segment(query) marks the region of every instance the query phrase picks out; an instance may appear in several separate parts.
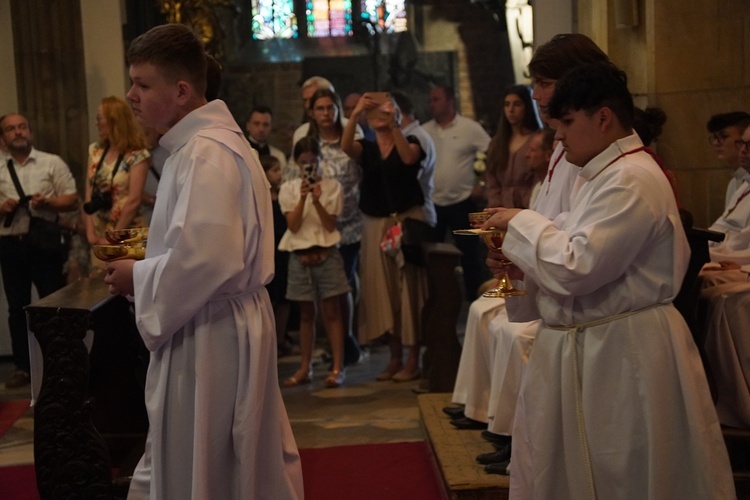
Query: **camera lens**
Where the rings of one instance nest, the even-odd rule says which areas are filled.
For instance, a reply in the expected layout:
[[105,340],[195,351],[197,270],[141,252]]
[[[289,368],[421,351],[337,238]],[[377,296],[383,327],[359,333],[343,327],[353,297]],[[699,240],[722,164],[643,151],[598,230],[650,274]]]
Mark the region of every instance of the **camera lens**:
[[95,192],[97,193],[92,193],[90,201],[84,204],[83,207],[84,212],[90,215],[102,209],[106,210],[112,207],[112,203],[111,196],[107,193]]

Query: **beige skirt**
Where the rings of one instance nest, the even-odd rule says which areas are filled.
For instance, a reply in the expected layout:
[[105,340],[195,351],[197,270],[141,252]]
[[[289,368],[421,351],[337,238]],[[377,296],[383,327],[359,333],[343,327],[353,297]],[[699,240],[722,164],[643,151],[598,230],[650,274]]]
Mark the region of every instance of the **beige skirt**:
[[[420,317],[427,295],[427,285],[426,272],[423,268],[404,262],[403,255],[392,257],[384,253],[380,248],[380,243],[386,231],[394,223],[391,217],[378,218],[364,215],[360,255],[361,296],[359,303],[359,322],[358,335],[360,343],[367,344],[387,333],[392,333],[400,337],[404,346],[418,346],[422,327]],[[422,206],[416,206],[398,215],[401,220],[407,217],[424,220]]]

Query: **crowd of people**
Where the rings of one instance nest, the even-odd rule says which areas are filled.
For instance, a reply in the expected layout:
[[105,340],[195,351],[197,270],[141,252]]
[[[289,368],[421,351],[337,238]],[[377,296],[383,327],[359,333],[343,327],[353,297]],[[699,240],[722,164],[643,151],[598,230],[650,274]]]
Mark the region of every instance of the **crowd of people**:
[[[384,340],[391,356],[376,380],[403,382],[420,377],[421,314],[428,293],[425,267],[405,256],[394,235],[407,218],[428,224],[438,239],[469,225],[468,214],[486,209],[490,216],[481,229],[505,231],[502,248],[484,254],[477,238],[458,238],[465,295],[471,302],[452,406],[444,409],[457,429],[480,429],[495,449],[476,457],[489,473],[511,473],[511,498],[732,498],[735,489],[719,425],[750,426],[750,395],[743,356],[736,355],[744,324],[736,315],[750,297],[750,114],[739,112],[716,115],[708,121],[709,140],[734,175],[727,189],[725,211],[709,229],[723,234],[701,276],[706,314],[706,351],[722,368],[717,375],[719,396],[716,408],[689,327],[672,303],[681,286],[689,254],[673,176],[649,147],[667,119],[659,108],[636,109],[625,76],[587,36],[560,34],[536,50],[529,66],[533,84],[506,88],[497,129],[492,138],[479,123],[459,114],[453,88],[437,85],[428,96],[432,120],[420,125],[410,97],[401,92],[350,94],[342,101],[330,81],[317,75],[302,83],[303,124],[294,132],[289,156],[270,143],[273,111],[262,104],[251,109],[243,132],[217,94],[219,70],[193,33],[182,25],[164,25],[134,39],[127,54],[132,86],[125,97],[103,98],[95,115],[99,139],[89,147],[85,192],[80,200],[71,174],[61,157],[35,150],[29,120],[16,112],[1,117],[0,216],[0,262],[6,294],[16,370],[5,386],[18,388],[30,382],[25,314],[32,282],[43,297],[79,275],[102,276],[112,292],[130,297],[135,302],[135,322],[151,355],[145,392],[150,425],[145,453],[134,474],[129,498],[302,498],[302,478],[298,454],[279,389],[310,383],[319,308],[332,359],[324,387],[345,385],[345,367],[362,359],[361,345]],[[87,246],[105,242],[106,230],[151,225],[146,259],[103,263],[88,255]],[[289,329],[292,305],[298,310],[300,366],[294,374],[279,383],[275,355],[292,350]],[[508,270],[525,295],[504,299],[476,297],[487,278]],[[37,240],[38,227],[58,226],[56,245]],[[487,159],[481,176],[474,167],[479,156]]]

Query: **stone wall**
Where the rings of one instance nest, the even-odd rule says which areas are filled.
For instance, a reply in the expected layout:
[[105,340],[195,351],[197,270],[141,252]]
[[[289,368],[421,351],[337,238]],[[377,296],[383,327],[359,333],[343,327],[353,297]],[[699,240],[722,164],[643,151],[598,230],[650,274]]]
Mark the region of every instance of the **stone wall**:
[[701,1],[687,2],[676,0],[635,0],[638,10],[638,26],[617,29],[614,8],[615,0],[608,0],[605,6],[595,0],[578,0],[578,24],[580,31],[592,37],[629,76],[631,89],[637,96],[639,105],[659,105],[667,114],[668,120],[655,148],[668,166],[675,171],[682,205],[693,213],[696,226],[708,227],[723,211],[724,195],[730,172],[719,163],[707,139],[706,121],[714,114],[737,110],[750,111],[750,53],[746,50],[750,43],[750,7],[746,0]]

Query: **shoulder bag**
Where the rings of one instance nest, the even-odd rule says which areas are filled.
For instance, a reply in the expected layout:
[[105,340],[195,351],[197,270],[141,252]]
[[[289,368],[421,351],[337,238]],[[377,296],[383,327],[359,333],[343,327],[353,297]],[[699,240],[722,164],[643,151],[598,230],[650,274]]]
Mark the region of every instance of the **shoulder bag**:
[[[64,244],[62,229],[56,220],[52,221],[42,218],[30,215],[30,220],[28,234],[28,240],[31,245],[43,251],[48,252],[63,250]],[[14,185],[21,199],[27,199],[14,168],[12,159],[8,159],[7,165]]]

